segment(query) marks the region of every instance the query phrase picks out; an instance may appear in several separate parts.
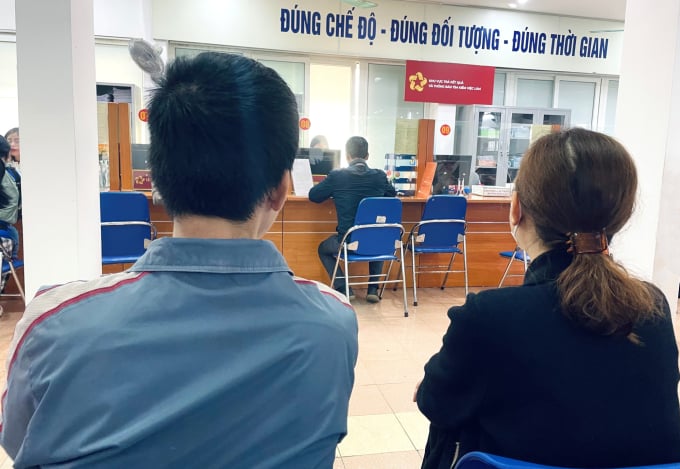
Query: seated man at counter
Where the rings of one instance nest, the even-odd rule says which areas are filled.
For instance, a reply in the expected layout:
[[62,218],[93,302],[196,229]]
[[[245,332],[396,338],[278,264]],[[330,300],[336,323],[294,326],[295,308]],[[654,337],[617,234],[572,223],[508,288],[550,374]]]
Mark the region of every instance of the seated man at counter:
[[271,69],[242,56],[211,52],[173,62],[152,97],[149,109],[150,163],[153,180],[174,223],[173,236],[152,241],[146,253],[126,272],[43,290],[29,305],[17,328],[9,354],[8,389],[4,397],[0,442],[14,460],[15,467],[180,468],[188,467],[267,468],[332,467],[338,441],[346,434],[348,405],[357,355],[357,317],[345,297],[319,283],[296,278],[272,242],[261,240],[285,203],[298,140],[298,115],[295,97],[283,80]]
[[[388,180],[384,171],[367,167],[368,143],[363,137],[353,136],[346,142],[346,156],[349,167],[332,171],[326,178],[309,191],[309,199],[313,202],[320,203],[328,199],[333,198],[338,218],[337,233],[324,240],[318,247],[319,258],[331,279],[336,262],[335,256],[338,252],[343,236],[353,226],[358,205],[363,198],[369,197],[396,196],[396,190]],[[369,262],[369,273],[371,282],[379,282],[383,267],[383,262]],[[346,289],[343,273],[339,267],[333,287],[336,290],[344,294]],[[370,303],[377,303],[380,299],[377,293],[378,284],[369,284],[366,299]],[[350,288],[350,300],[354,298],[353,292]]]

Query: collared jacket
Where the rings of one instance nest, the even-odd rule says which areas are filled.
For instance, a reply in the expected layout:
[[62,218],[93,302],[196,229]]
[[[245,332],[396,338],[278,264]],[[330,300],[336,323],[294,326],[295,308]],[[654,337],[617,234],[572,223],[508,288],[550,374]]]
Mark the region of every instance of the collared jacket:
[[8,198],[8,204],[4,207],[0,208],[0,222],[11,225],[16,223],[19,217],[20,211],[20,196],[21,196],[16,177],[18,176],[15,170],[8,166],[5,171],[0,182],[1,188],[2,190]]
[[342,296],[318,283],[294,277],[279,252],[268,240],[161,239],[152,242],[148,250],[129,271],[41,291],[28,307],[17,328],[9,354],[8,388],[3,398],[3,418],[0,441],[18,467],[91,468],[332,468],[337,442],[345,435],[348,405],[357,354],[357,323],[354,311]]
[[352,160],[347,168],[331,171],[326,178],[309,191],[309,199],[313,202],[320,203],[332,197],[335,205],[338,219],[338,225],[336,229],[340,238],[354,225],[356,212],[361,199],[368,197],[392,197],[396,196],[396,190],[388,180],[383,170],[369,168],[365,159],[357,158]]
[[680,462],[680,410],[678,404],[678,353],[668,306],[659,289],[654,289],[664,307],[662,316],[637,325],[634,330],[643,342],[638,346],[624,337],[597,335],[578,326],[561,312],[555,280],[571,261],[572,255],[563,250],[554,250],[537,257],[530,266],[522,286],[490,290],[468,295],[465,305],[449,309],[450,325],[443,339],[443,348],[425,365],[425,376],[417,392],[418,407],[432,424],[423,468],[451,467],[453,456],[477,450],[541,464],[565,467],[618,467]]

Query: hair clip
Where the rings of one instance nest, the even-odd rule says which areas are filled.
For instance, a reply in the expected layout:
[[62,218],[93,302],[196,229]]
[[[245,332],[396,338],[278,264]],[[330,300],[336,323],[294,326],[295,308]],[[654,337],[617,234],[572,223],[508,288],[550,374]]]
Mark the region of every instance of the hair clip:
[[567,239],[568,251],[576,254],[598,254],[600,253],[609,254],[605,228],[598,232],[586,232],[582,233],[578,232],[572,233],[567,233],[568,241]]

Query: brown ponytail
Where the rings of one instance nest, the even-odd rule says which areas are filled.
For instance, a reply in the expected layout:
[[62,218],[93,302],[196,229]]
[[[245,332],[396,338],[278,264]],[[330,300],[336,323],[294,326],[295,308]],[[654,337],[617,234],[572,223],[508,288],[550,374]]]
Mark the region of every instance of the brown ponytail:
[[[632,214],[637,190],[637,173],[633,160],[623,146],[610,137],[596,132],[576,128],[547,135],[536,141],[527,151],[515,183],[522,210],[533,222],[539,237],[545,245],[551,248],[567,248],[568,233],[595,233],[604,232],[609,240],[623,227]],[[574,258],[569,267],[562,272],[557,281],[563,313],[582,327],[603,335],[624,335],[636,344],[639,340],[632,330],[636,324],[660,313],[649,286],[641,281],[630,276],[624,268],[605,253],[574,253]]]

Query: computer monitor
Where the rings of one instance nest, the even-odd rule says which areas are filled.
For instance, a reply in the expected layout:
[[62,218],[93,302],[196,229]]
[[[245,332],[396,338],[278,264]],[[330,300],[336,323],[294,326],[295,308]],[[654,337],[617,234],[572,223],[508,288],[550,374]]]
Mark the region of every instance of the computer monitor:
[[145,170],[149,168],[148,163],[149,155],[149,144],[131,144],[131,148],[132,164],[133,169]]
[[309,159],[312,174],[316,183],[317,182],[329,174],[332,170],[340,168],[341,164],[341,150],[337,150],[317,148],[299,148],[295,158]]
[[149,144],[131,144],[132,167],[133,185],[133,189],[138,190],[151,190],[152,186],[149,165]]
[[472,155],[435,155],[434,159],[437,164],[433,181],[432,190],[433,195],[449,193],[462,180],[464,186],[470,185],[470,176]]

